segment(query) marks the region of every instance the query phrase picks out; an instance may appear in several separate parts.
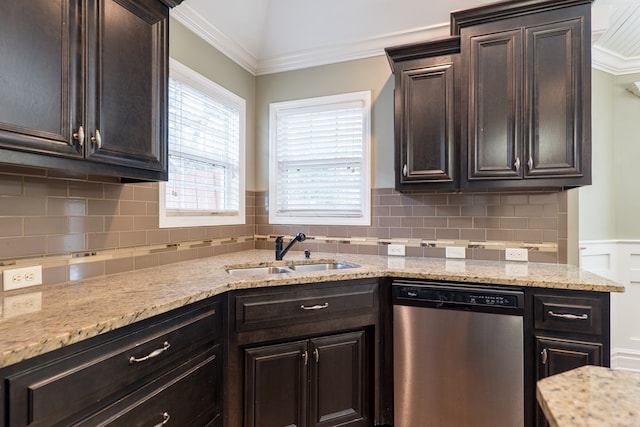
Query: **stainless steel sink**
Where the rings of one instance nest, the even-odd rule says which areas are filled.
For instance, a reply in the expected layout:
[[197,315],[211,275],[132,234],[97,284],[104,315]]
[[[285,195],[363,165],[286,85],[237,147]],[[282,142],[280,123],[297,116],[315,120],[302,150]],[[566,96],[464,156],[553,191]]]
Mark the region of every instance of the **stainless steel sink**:
[[226,268],[227,273],[231,275],[241,275],[246,276],[253,275],[276,274],[299,272],[328,271],[329,270],[345,269],[359,267],[358,265],[340,261],[333,261],[331,262],[305,263],[286,265],[288,266],[270,266],[248,267],[234,267]]
[[249,275],[270,274],[291,273],[294,271],[290,268],[285,266],[279,267],[275,267],[246,267],[232,268],[226,269],[227,273],[231,275]]
[[319,271],[328,270],[345,269],[357,267],[356,265],[343,262],[330,262],[326,263],[315,263],[294,265],[290,266],[293,270],[301,272]]

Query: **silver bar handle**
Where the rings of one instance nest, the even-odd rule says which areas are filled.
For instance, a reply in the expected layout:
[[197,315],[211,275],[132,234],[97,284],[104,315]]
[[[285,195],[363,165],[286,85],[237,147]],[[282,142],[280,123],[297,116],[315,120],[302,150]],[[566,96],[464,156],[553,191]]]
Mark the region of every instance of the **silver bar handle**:
[[406,177],[408,174],[408,169],[406,164],[404,164],[403,169],[403,175]]
[[589,316],[585,312],[585,314],[578,315],[567,313],[560,313],[562,314],[555,313],[549,309],[548,314],[549,316],[559,318],[570,320],[588,320]]
[[541,361],[544,366],[547,362],[548,358],[548,353],[546,348],[544,348],[541,353]]
[[528,161],[527,164],[529,170],[533,169],[533,160],[531,156],[530,156]]
[[307,366],[308,362],[308,351],[305,350],[302,355],[303,361],[305,366]]
[[306,310],[318,310],[325,309],[329,307],[329,303],[325,303],[321,305],[305,306],[304,304],[300,306],[301,309]]
[[163,420],[162,422],[155,425],[154,427],[161,427],[167,424],[170,418],[170,415],[166,412],[165,412],[162,414]]
[[100,149],[102,145],[101,136],[100,131],[96,129],[95,136],[94,135],[91,139],[96,145],[98,149]]
[[514,166],[516,171],[519,171],[520,167],[520,161],[519,157],[516,157],[515,161],[514,162]]
[[314,349],[313,353],[315,360],[316,364],[317,363],[319,362],[319,351],[316,347],[316,349]]
[[75,133],[73,133],[73,138],[77,140],[79,142],[80,146],[83,146],[85,137],[84,129],[83,126],[81,126],[77,129],[79,130]]
[[129,359],[129,363],[132,364],[142,362],[156,357],[168,350],[170,348],[170,344],[166,341],[165,341],[162,348],[157,349],[153,351],[146,356],[139,358],[134,357],[136,356],[131,356]]

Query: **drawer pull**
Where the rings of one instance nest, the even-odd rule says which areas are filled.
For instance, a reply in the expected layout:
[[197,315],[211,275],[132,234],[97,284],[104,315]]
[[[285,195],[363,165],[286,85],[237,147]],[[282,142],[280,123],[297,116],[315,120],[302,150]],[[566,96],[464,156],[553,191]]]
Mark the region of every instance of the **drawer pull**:
[[165,412],[162,414],[163,420],[162,422],[155,425],[154,427],[161,427],[167,424],[170,419],[170,415],[166,412]]
[[162,348],[156,349],[146,356],[139,358],[134,357],[136,356],[131,356],[129,359],[129,363],[132,364],[145,361],[154,358],[158,356],[169,349],[170,348],[170,344],[166,341],[165,341]]
[[329,303],[325,303],[321,305],[305,306],[304,304],[299,307],[304,310],[318,310],[325,309],[329,307]]
[[549,316],[559,318],[570,320],[588,320],[589,316],[586,314],[576,315],[567,313],[565,314],[559,314],[552,312],[554,311],[549,310],[548,313]]
[[543,365],[546,365],[548,358],[548,352],[546,348],[544,348],[541,353],[541,361]]

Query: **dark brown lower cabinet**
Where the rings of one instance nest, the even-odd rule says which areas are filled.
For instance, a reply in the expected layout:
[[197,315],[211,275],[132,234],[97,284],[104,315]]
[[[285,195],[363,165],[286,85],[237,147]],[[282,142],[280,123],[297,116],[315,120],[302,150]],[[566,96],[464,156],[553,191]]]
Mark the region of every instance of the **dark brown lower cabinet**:
[[271,427],[292,426],[299,427],[364,426],[373,425],[369,416],[370,394],[369,389],[370,373],[365,330],[245,349],[245,425],[253,427]]
[[[610,314],[609,310],[610,298],[609,293],[540,289],[535,289],[532,294],[532,317],[533,337],[535,348],[535,381],[586,365],[610,366]],[[535,425],[539,427],[548,426],[542,410],[535,405]],[[535,397],[535,385],[531,395]]]

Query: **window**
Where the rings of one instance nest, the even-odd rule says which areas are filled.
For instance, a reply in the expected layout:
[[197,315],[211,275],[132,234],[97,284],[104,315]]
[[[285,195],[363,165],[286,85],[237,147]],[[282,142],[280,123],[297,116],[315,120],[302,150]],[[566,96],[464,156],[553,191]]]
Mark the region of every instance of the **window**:
[[176,61],[170,60],[168,107],[169,112],[168,131],[169,181],[160,185],[160,227],[201,226],[245,223],[245,181],[244,174],[245,144],[245,104],[244,100]]
[[277,103],[270,105],[270,168],[269,217],[270,223],[277,224],[370,225],[370,91]]

